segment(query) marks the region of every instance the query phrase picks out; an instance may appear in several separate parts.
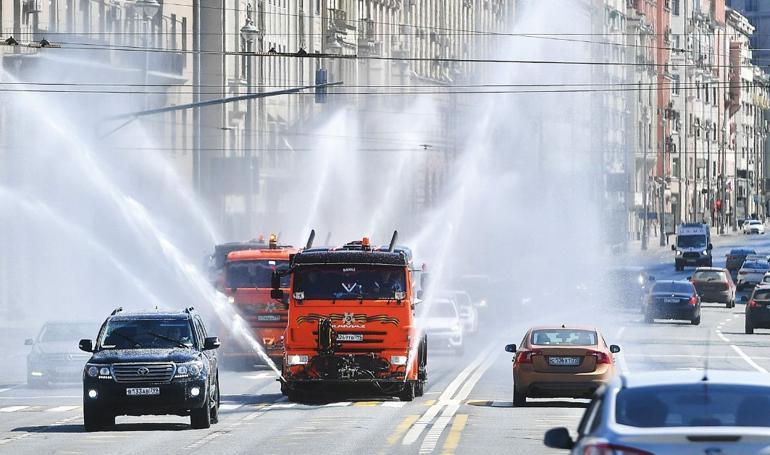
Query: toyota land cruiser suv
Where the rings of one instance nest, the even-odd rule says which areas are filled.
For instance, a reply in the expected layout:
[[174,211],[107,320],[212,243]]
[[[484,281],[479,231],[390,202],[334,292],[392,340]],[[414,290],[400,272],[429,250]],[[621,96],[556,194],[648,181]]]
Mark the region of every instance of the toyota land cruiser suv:
[[208,337],[201,318],[192,307],[178,312],[159,311],[125,313],[118,307],[103,323],[95,343],[88,339],[80,340],[79,348],[92,354],[83,371],[83,409],[85,431],[94,431],[113,426],[117,415],[190,415],[192,428],[206,428],[217,422],[220,397],[216,350],[220,344],[218,337]]

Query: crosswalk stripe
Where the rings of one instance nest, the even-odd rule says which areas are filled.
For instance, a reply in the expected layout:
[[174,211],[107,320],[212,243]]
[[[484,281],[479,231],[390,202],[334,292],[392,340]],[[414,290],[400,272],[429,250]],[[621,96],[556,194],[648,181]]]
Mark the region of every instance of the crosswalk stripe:
[[7,412],[5,413],[16,412],[25,409],[29,408],[31,406],[10,406],[6,407],[0,408],[0,412]]
[[80,406],[60,406],[52,408],[46,410],[46,412],[65,412],[73,410],[80,408]]

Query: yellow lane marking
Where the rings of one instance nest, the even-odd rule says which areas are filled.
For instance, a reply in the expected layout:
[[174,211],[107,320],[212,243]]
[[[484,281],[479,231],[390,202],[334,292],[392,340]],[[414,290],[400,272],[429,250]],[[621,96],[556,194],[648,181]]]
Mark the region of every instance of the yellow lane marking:
[[396,428],[390,436],[388,437],[387,442],[389,446],[396,444],[408,429],[416,422],[420,415],[407,415],[404,419]]
[[357,402],[353,403],[353,406],[362,407],[372,407],[380,405],[383,402],[377,401],[360,401],[362,402]]
[[466,425],[468,418],[468,414],[457,414],[451,428],[447,436],[443,449],[443,455],[452,455],[458,447],[463,429]]
[[426,406],[432,406],[436,401],[435,399],[431,399],[429,400],[424,400],[423,403]]

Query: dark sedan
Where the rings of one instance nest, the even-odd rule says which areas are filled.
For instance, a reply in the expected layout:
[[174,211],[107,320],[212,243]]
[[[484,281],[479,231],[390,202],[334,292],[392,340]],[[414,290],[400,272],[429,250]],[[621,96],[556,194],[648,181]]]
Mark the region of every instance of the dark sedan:
[[770,328],[770,286],[758,286],[753,292],[746,306],[745,313],[745,334],[753,334],[755,328]]
[[693,284],[688,281],[679,281],[667,280],[665,281],[657,281],[646,296],[643,309],[645,322],[652,323],[656,319],[689,320],[692,325],[699,325],[701,321],[701,301]]
[[741,248],[737,248],[730,251],[726,258],[726,268],[731,271],[738,270],[740,269],[747,256],[756,254],[756,250]]

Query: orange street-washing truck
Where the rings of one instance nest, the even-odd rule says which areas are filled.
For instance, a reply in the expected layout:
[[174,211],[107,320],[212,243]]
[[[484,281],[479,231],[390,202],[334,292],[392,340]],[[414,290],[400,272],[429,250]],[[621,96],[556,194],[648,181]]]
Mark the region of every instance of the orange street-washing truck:
[[[224,269],[224,293],[228,296],[231,303],[251,328],[255,338],[264,348],[268,356],[279,364],[284,355],[282,338],[287,325],[287,302],[285,298],[275,299],[271,297],[271,280],[274,272],[282,268],[288,268],[289,256],[297,252],[292,246],[278,245],[276,237],[271,234],[269,243],[265,248],[236,251],[228,253]],[[234,361],[238,359],[253,363],[258,357],[249,346],[243,346],[237,341],[231,340],[230,347],[221,353],[225,361]],[[288,291],[289,280],[287,276],[282,282],[281,286]]]
[[327,386],[370,385],[384,396],[397,396],[403,401],[410,401],[416,396],[422,395],[426,378],[427,347],[424,337],[417,338],[414,315],[414,298],[411,264],[411,253],[408,249],[395,246],[396,232],[389,247],[372,248],[367,238],[336,248],[312,248],[313,232],[307,246],[291,258],[289,271],[274,274],[272,297],[279,298],[282,294],[281,275],[291,276],[289,299],[289,319],[285,337],[285,353],[283,365],[282,391],[292,401],[300,401],[322,393]]

